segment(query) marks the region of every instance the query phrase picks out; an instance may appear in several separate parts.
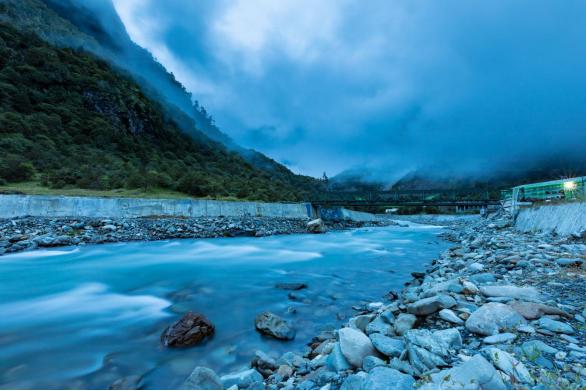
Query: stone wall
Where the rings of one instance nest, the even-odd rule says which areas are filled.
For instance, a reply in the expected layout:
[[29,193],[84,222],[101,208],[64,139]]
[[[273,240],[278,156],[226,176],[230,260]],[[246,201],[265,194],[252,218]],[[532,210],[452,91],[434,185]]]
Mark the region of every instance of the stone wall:
[[0,218],[10,218],[22,216],[63,217],[93,217],[128,218],[154,216],[189,217],[244,216],[303,218],[308,218],[311,214],[311,205],[304,203],[281,203],[239,202],[208,200],[182,199],[154,199],[86,197],[46,196],[22,195],[0,195]]
[[515,227],[524,232],[555,232],[561,235],[569,235],[575,233],[586,232],[586,202],[577,202],[557,205],[548,205],[524,209],[520,210],[516,218]]

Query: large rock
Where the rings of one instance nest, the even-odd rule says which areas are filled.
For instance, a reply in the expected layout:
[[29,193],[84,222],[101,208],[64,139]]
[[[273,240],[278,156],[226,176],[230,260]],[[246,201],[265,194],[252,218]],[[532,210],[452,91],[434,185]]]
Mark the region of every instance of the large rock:
[[519,287],[511,285],[492,285],[488,286],[484,286],[480,288],[480,292],[484,295],[488,297],[508,297],[516,299],[534,301],[540,301],[542,297],[540,293],[535,288],[531,287]]
[[183,385],[183,389],[194,390],[220,390],[224,389],[223,385],[220,379],[214,371],[208,368],[202,367],[196,367],[185,381]]
[[513,309],[519,313],[525,318],[529,320],[539,319],[544,315],[558,315],[563,316],[567,318],[571,318],[571,315],[564,311],[556,307],[545,305],[545,304],[529,302],[521,301],[516,301],[509,304]]
[[180,319],[165,329],[161,336],[161,340],[164,346],[171,347],[189,347],[200,343],[209,337],[213,336],[215,331],[214,327],[206,317],[200,314],[188,312]]
[[338,372],[347,370],[352,368],[352,365],[348,361],[341,351],[339,342],[336,342],[333,349],[328,356],[326,362],[327,368],[333,371]]
[[289,322],[278,316],[270,312],[264,312],[256,316],[255,323],[256,329],[263,334],[269,336],[282,340],[290,340],[294,339],[296,332]]
[[469,360],[451,369],[432,374],[430,383],[422,385],[420,389],[432,389],[455,390],[463,389],[472,390],[476,390],[480,389],[489,390],[506,389],[504,382],[494,367],[484,358],[479,353]]
[[325,233],[326,229],[325,225],[321,219],[314,219],[316,220],[312,220],[307,223],[307,228],[308,232],[313,233]]
[[526,323],[525,319],[518,313],[509,306],[501,303],[491,302],[484,305],[472,313],[465,323],[467,329],[475,333],[488,336],[499,333],[499,331],[512,329],[517,325]]
[[364,380],[362,389],[367,390],[390,390],[394,389],[407,390],[414,388],[415,380],[413,377],[402,373],[394,369],[386,367],[375,367],[369,372],[367,377]]
[[351,328],[343,328],[339,330],[339,339],[341,352],[350,364],[357,368],[361,368],[363,359],[367,356],[371,355],[376,356],[377,354],[368,336],[358,330]]
[[238,389],[264,389],[263,377],[256,369],[252,368],[241,372],[225,375],[220,378],[222,383],[225,388],[229,388],[235,385],[238,386]]
[[278,366],[275,360],[262,351],[258,350],[253,358],[251,362],[253,368],[256,368],[262,375],[266,377],[270,376],[273,372],[277,370]]
[[451,308],[457,305],[455,300],[451,296],[445,295],[437,295],[431,297],[422,299],[415,302],[411,304],[407,305],[407,311],[412,314],[419,315],[428,315],[436,312],[442,309],[447,308]]
[[485,353],[494,366],[502,371],[511,377],[514,383],[519,383],[519,382],[531,385],[534,385],[534,380],[524,364],[515,358],[511,354],[496,348],[490,348],[485,350]]
[[455,314],[452,310],[448,309],[444,309],[439,312],[439,314],[440,318],[451,323],[453,323],[457,325],[461,325],[465,322]]
[[370,338],[376,350],[388,357],[399,357],[405,348],[404,343],[401,339],[393,338],[388,337],[379,333],[370,334]]

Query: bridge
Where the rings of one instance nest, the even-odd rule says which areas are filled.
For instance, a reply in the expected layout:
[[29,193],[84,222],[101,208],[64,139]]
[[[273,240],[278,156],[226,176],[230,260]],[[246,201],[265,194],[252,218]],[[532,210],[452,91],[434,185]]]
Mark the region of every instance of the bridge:
[[399,207],[453,207],[466,209],[496,206],[500,205],[500,200],[495,198],[490,198],[488,191],[481,191],[477,189],[467,189],[447,190],[444,189],[440,190],[406,190],[369,192],[367,191],[345,192],[331,191],[323,192],[313,197],[310,202],[314,205],[324,207],[384,207],[388,208]]

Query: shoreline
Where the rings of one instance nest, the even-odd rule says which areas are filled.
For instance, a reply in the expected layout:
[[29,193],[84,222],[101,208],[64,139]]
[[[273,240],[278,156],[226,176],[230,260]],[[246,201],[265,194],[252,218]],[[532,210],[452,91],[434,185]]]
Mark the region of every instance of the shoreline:
[[[26,216],[17,218],[0,219],[0,256],[23,251],[29,251],[44,248],[110,243],[175,239],[199,239],[225,237],[262,237],[266,236],[310,233],[307,226],[308,218],[264,217],[202,217],[190,218],[168,217],[106,218],[71,217],[40,217]],[[391,226],[397,224],[389,219],[369,222],[357,222],[349,220],[330,221],[324,220],[325,229],[333,231],[372,226]]]
[[278,358],[258,351],[248,370],[219,377],[207,368],[196,368],[184,384],[191,388],[197,387],[204,377],[218,388],[319,389],[578,389],[586,387],[586,308],[583,296],[586,289],[586,241],[582,238],[523,233],[513,230],[511,217],[500,212],[485,218],[440,223],[448,228],[439,236],[456,244],[437,257],[424,273],[412,273],[413,277],[401,292],[362,308],[355,307],[356,313],[343,327],[333,332],[324,332],[314,338],[303,352],[289,352]]

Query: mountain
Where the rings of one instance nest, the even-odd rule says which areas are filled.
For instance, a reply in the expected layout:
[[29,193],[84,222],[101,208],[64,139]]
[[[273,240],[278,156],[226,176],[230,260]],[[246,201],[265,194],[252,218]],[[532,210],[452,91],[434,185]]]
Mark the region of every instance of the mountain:
[[[309,191],[315,191],[319,183],[313,178],[295,175],[285,167],[258,152],[239,147],[230,138],[215,127],[213,120],[176,79],[144,49],[132,42],[110,1],[32,0],[0,0],[0,21],[9,24],[25,34],[36,34],[51,45],[44,47],[59,52],[64,48],[74,48],[66,52],[73,56],[84,56],[102,65],[96,56],[110,63],[109,75],[132,85],[127,97],[120,89],[117,103],[137,98],[131,91],[140,91],[142,101],[147,101],[159,120],[166,122],[169,131],[163,136],[169,140],[172,133],[181,143],[190,138],[189,146],[172,151],[174,156],[181,161],[192,161],[194,156],[183,156],[182,153],[198,153],[202,148],[212,161],[207,162],[197,158],[198,164],[195,177],[216,185],[209,187],[203,186],[198,190],[189,192],[196,195],[232,195],[240,198],[279,199],[287,200],[306,198]],[[52,186],[72,186],[110,188],[116,183],[93,180],[91,186],[80,180],[51,180],[52,176],[45,172],[45,165],[38,161],[30,161],[35,170],[42,174],[46,183]],[[111,116],[107,120],[116,128],[129,122],[133,115],[143,115],[122,105],[114,105],[108,109],[114,112],[128,112],[127,117]],[[171,175],[163,168],[143,157],[144,164],[158,167],[153,171],[169,174],[172,180],[163,186],[179,190],[177,173]],[[23,62],[16,65],[37,67],[36,71],[51,79],[51,72],[33,63],[29,63],[27,56],[22,56]],[[121,134],[131,134],[134,138],[148,136],[152,138],[162,136],[151,132],[135,132],[127,127]],[[47,87],[33,84],[36,80],[28,78],[20,88],[36,91]],[[128,186],[134,185],[120,169],[115,171],[125,179],[115,185]],[[20,115],[48,114],[37,105],[31,113],[14,112]],[[222,170],[226,170],[225,175],[240,184],[227,184],[225,180],[218,180]],[[16,108],[11,104],[3,106],[3,117]],[[86,103],[87,97],[82,90],[75,103]],[[239,181],[234,174],[239,171],[239,165],[243,174]],[[253,178],[264,183],[243,183]],[[219,188],[218,183],[224,183],[227,187],[225,191]],[[5,83],[17,82],[9,77],[4,79]],[[265,190],[253,191],[258,184]],[[73,84],[87,80],[68,80]],[[133,157],[122,157],[122,161],[130,161]],[[214,171],[202,167],[215,165]],[[90,120],[78,117],[81,124]],[[59,85],[48,85],[53,90]],[[152,151],[157,156],[163,151]],[[235,167],[226,167],[226,161]],[[10,103],[14,95],[6,98]],[[94,110],[104,110],[99,105]],[[182,132],[191,136],[186,139]],[[66,106],[74,103],[65,101]],[[95,56],[87,56],[89,51]],[[110,172],[111,166],[104,170]],[[137,170],[141,165],[134,165]]]

